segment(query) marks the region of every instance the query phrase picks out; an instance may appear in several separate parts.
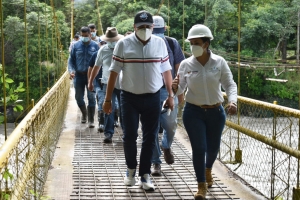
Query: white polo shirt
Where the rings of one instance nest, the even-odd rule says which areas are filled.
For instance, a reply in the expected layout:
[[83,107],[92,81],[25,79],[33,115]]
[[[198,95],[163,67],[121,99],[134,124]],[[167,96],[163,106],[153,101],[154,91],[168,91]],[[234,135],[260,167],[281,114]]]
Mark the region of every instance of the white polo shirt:
[[184,91],[187,86],[187,91],[185,96],[185,100],[190,103],[196,105],[213,105],[224,101],[221,89],[221,87],[224,89],[228,97],[229,102],[237,102],[237,86],[233,79],[233,76],[229,67],[225,59],[220,56],[216,55],[211,52],[210,57],[207,63],[203,66],[198,62],[194,56],[192,56],[181,62],[178,70],[179,80],[179,85],[178,90],[176,94],[180,94],[184,92]]
[[107,84],[110,73],[109,69],[112,61],[113,51],[113,49],[109,48],[107,44],[106,44],[102,46],[98,52],[97,55],[95,62],[95,66],[101,67],[102,65],[102,83]]
[[172,68],[169,62],[169,58],[167,49],[164,40],[156,36],[152,35],[148,43],[144,46],[138,39],[134,33],[118,41],[115,47],[113,54],[113,59],[109,70],[118,73],[122,72],[120,79],[120,85],[121,89],[135,94],[154,93],[158,91],[163,85],[162,77],[161,73],[172,69]]

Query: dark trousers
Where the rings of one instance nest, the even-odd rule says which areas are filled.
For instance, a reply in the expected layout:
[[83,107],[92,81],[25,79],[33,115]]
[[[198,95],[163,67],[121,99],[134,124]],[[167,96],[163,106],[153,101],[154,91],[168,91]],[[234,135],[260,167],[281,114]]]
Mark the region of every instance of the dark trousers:
[[145,174],[151,174],[151,159],[153,154],[153,150],[155,145],[155,139],[158,132],[159,125],[160,107],[160,91],[153,94],[146,94],[138,95],[123,91],[121,93],[121,103],[123,127],[123,144],[126,162],[128,169],[136,169],[137,163],[137,145],[136,141],[138,136],[139,118],[142,126],[142,146],[140,155],[140,159],[139,176],[143,176]]
[[123,122],[121,117],[122,115],[121,103],[120,98],[121,90],[115,88],[114,91],[115,95],[116,94],[119,106],[119,113],[120,119],[121,127],[123,130]]

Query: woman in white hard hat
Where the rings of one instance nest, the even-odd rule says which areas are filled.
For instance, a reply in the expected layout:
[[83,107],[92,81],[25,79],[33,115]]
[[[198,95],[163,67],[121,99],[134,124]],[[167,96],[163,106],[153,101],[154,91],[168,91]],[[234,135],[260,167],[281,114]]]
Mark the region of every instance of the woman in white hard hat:
[[222,107],[223,97],[221,87],[224,89],[228,97],[228,114],[235,114],[237,110],[237,86],[233,79],[233,76],[228,65],[224,58],[212,53],[209,49],[210,43],[213,39],[213,35],[208,27],[201,24],[196,24],[188,32],[187,42],[190,42],[190,46],[193,56],[192,56],[181,62],[176,78],[173,80],[172,89],[178,95],[183,93],[187,87],[185,98],[186,102],[183,114],[183,122],[190,139],[193,152],[193,163],[198,184],[198,191],[195,195],[195,199],[199,200],[205,199],[207,187],[211,187],[213,183],[213,179],[211,174],[211,170],[218,153],[220,146],[222,132],[224,127],[226,118],[224,108]]

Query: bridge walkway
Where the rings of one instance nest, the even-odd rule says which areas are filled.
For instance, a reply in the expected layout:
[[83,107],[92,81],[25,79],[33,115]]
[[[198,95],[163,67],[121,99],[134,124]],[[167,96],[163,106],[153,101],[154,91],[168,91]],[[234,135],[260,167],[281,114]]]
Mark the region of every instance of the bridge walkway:
[[[97,132],[97,128],[88,128],[86,124],[80,124],[80,112],[77,108],[74,98],[74,92],[71,88],[69,105],[65,120],[65,126],[58,143],[53,161],[48,176],[45,188],[45,196],[49,197],[53,200],[86,200],[101,199],[105,200],[116,199],[122,199],[142,200],[146,199],[157,200],[164,199],[168,200],[187,199],[185,200],[194,199],[193,195],[197,190],[197,186],[192,161],[191,150],[186,133],[183,128],[179,127],[172,148],[175,158],[175,163],[171,165],[166,164],[162,157],[162,176],[152,176],[152,180],[155,185],[156,190],[152,192],[146,192],[137,185],[129,188],[123,184],[123,179],[126,169],[124,154],[122,144],[122,132],[120,128],[116,128],[112,144],[107,144],[102,142],[105,134]],[[213,187],[208,189],[207,195],[207,199],[265,199],[258,195],[235,179],[227,175],[233,174],[216,160],[213,171],[214,182]],[[140,133],[137,141],[138,149],[140,150],[142,138]],[[138,151],[138,158],[140,152]]]

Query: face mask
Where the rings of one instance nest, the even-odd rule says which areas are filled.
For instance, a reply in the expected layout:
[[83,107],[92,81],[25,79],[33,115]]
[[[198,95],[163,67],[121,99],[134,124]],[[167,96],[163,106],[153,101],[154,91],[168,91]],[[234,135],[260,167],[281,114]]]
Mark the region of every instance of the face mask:
[[138,29],[136,32],[136,34],[141,40],[146,41],[151,37],[152,31],[152,30],[148,28],[144,28],[142,29]]
[[89,42],[90,38],[88,37],[81,37],[81,41],[84,42]]
[[204,50],[202,46],[195,45],[191,45],[190,48],[191,51],[195,58],[196,57],[202,56]]
[[164,33],[152,33],[155,35],[159,37],[164,38],[164,36],[165,38]]
[[115,46],[117,42],[107,42],[109,48],[113,49]]
[[91,32],[91,36],[94,37],[96,37],[96,32]]

